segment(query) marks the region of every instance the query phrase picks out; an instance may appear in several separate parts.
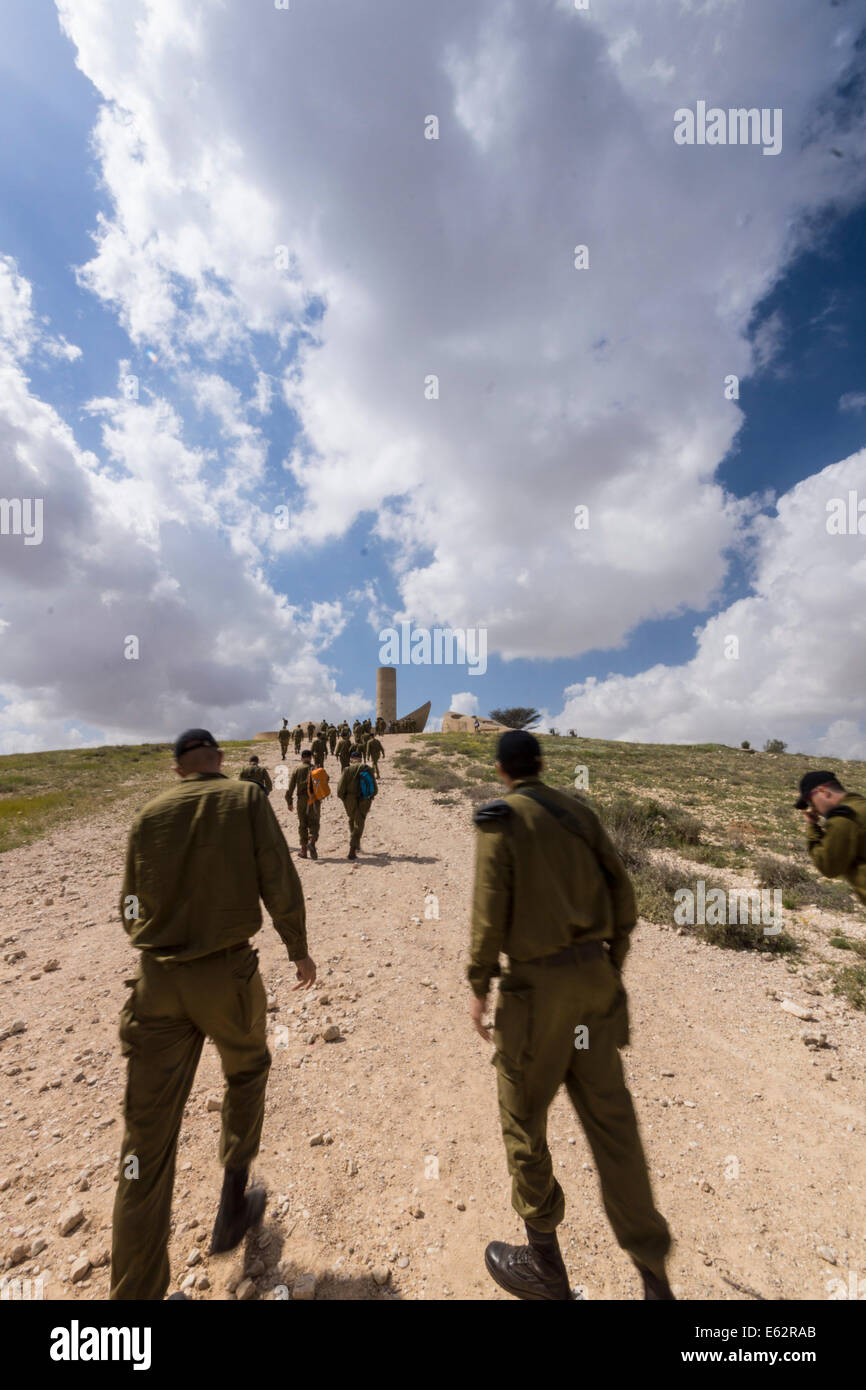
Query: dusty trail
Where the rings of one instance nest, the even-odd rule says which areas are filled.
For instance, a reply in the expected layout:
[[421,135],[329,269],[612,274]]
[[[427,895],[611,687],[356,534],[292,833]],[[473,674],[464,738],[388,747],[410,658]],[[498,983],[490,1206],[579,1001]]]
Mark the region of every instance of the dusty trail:
[[[226,1297],[246,1269],[260,1298],[312,1271],[320,1298],[505,1298],[483,1271],[485,1242],[518,1235],[498,1127],[490,1052],[470,1028],[464,970],[473,845],[465,806],[435,806],[428,792],[408,790],[392,767],[393,752],[409,740],[389,737],[381,792],[370,815],[360,861],[347,863],[345,818],[335,797],[325,807],[318,862],[296,860],[307,897],[310,949],[319,967],[319,984],[307,997],[290,991],[294,975],[268,919],[256,940],[269,993],[272,1065],[262,1151],[256,1168],[272,1195],[260,1238],[245,1250],[214,1260],[204,1257],[218,1191],[217,1144],[221,1079],[216,1052],[207,1044],[187,1112],[179,1150],[171,1250],[173,1285],[198,1277],[197,1298]],[[779,961],[720,951],[668,930],[641,925],[627,967],[634,1045],[625,1055],[660,1206],[677,1237],[670,1275],[681,1298],[828,1298],[832,1280],[866,1279],[863,1121],[866,1020]],[[135,961],[115,914],[126,831],[137,801],[4,856],[0,1036],[15,1021],[26,1026],[0,1044],[0,1245],[6,1277],[43,1278],[46,1297],[104,1298],[123,1079],[116,1020]],[[561,1095],[551,1113],[550,1142],[568,1203],[562,1243],[573,1278],[590,1299],[637,1297],[639,1282],[608,1231],[583,1135]],[[772,991],[810,1007],[821,1023],[806,1025],[782,1011]],[[271,799],[294,850],[297,846],[296,820],[277,791]],[[807,1026],[824,1028],[832,1046],[813,1053],[799,1036]],[[60,1235],[57,1217],[77,1201],[84,1217],[70,1235]],[[341,1040],[325,1044],[320,1034],[333,1021]]]

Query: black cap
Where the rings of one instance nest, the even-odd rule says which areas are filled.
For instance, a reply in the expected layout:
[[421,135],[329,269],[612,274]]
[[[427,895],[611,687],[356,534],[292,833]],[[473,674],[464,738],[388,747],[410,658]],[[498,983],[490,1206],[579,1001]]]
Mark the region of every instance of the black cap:
[[807,772],[801,779],[799,788],[800,796],[794,804],[797,809],[807,809],[810,805],[810,795],[818,787],[837,780],[836,775],[829,770]]
[[516,760],[527,761],[542,757],[540,744],[533,734],[525,730],[511,730],[501,735],[498,741],[496,755],[498,761]]
[[301,752],[301,759],[312,759],[312,752],[310,749],[306,749]]
[[350,760],[360,760],[361,756],[360,750],[356,748],[352,748],[350,751]]
[[209,731],[201,728],[195,728],[184,731],[176,740],[174,746],[174,755],[176,760],[185,754],[198,748],[205,747],[218,748],[218,744]]

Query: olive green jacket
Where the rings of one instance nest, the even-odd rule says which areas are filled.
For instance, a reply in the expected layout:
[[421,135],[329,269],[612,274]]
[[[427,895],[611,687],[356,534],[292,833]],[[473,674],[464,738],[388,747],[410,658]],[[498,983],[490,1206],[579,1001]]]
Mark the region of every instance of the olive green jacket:
[[239,779],[242,780],[252,781],[262,787],[266,794],[269,795],[273,786],[271,777],[266,768],[260,765],[246,764],[241,770],[239,774]]
[[254,782],[230,779],[221,774],[198,774],[188,776],[142,807],[130,830],[120,908],[122,921],[133,945],[161,961],[181,961],[201,957],[248,940],[262,926],[261,897],[293,961],[307,956],[304,895],[286,841],[266,795]]
[[363,764],[356,762],[349,764],[342,774],[337,791],[337,796],[343,803],[348,813],[364,803],[370,804],[371,798],[362,798],[360,794],[359,778]]
[[312,768],[307,762],[303,762],[297,766],[293,770],[285,796],[287,803],[291,809],[293,798],[297,797],[298,806],[305,805],[308,799],[309,775]]
[[[628,938],[638,916],[632,883],[615,848],[594,811],[574,796],[554,789],[535,777],[520,780],[485,817],[483,808],[478,812],[470,958],[467,975],[475,996],[486,998],[492,977],[499,974],[500,952],[517,961],[527,961],[558,953],[575,941],[608,940],[615,965],[621,966],[628,948]],[[541,806],[518,792],[519,786],[536,786],[546,799],[561,806],[579,821],[586,838],[578,838]]]
[[849,791],[826,816],[823,825],[809,825],[807,831],[807,849],[815,866],[823,876],[831,878],[842,877],[848,882],[861,902],[866,904],[866,797]]

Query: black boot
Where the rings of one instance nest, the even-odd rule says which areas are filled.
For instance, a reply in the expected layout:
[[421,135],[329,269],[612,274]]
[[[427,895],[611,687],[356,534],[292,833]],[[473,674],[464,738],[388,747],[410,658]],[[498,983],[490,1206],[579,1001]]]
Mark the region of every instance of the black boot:
[[210,1254],[219,1254],[232,1250],[239,1245],[247,1230],[261,1219],[266,1205],[266,1194],[263,1188],[257,1187],[244,1196],[248,1175],[248,1168],[233,1169],[225,1168],[220,1204],[211,1239]]
[[645,1267],[635,1262],[637,1269],[641,1276],[644,1288],[644,1299],[651,1301],[676,1301],[674,1294],[665,1275],[657,1276]]
[[347,855],[347,859],[351,860],[355,860],[357,858],[357,854],[354,848],[350,848],[350,849]]
[[309,847],[309,855],[312,860],[317,860],[317,851],[316,846],[314,842],[310,842]]
[[496,1282],[509,1293],[520,1299],[530,1301],[555,1301],[570,1300],[572,1296],[566,1271],[555,1232],[539,1232],[526,1223],[529,1245],[515,1246],[500,1242],[492,1242],[485,1251],[485,1261],[488,1271]]

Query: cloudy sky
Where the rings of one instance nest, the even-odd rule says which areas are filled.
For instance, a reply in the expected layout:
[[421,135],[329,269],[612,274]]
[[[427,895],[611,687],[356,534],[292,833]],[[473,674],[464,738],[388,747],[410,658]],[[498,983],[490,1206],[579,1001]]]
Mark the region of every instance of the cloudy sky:
[[[35,0],[5,7],[0,75],[0,495],[7,503],[0,543],[0,751],[162,738],[193,722],[232,738],[308,715],[372,712],[382,629],[397,623],[485,632],[487,665],[400,665],[399,709],[537,705],[548,724],[593,736],[665,741],[785,739],[794,750],[866,757],[866,137],[865,28],[860,0],[592,0],[587,11],[566,0],[289,0],[138,0]],[[763,110],[782,144],[677,142],[680,111]],[[24,533],[40,501],[41,535]]]

